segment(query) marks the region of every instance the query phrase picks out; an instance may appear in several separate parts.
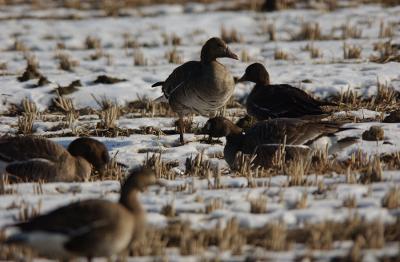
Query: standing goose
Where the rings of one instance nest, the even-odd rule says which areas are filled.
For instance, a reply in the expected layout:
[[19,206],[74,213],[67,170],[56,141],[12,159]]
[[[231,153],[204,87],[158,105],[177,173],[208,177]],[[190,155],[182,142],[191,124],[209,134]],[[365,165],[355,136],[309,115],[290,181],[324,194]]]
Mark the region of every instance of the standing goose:
[[24,181],[32,181],[44,180],[50,182],[56,182],[61,181],[65,182],[87,180],[92,172],[91,164],[96,166],[99,161],[97,161],[96,155],[103,156],[108,155],[107,149],[98,146],[98,141],[88,138],[83,142],[80,138],[72,142],[70,147],[71,153],[67,151],[64,147],[50,140],[43,138],[31,136],[27,136],[9,137],[5,136],[0,138],[0,174],[6,173],[7,174]]
[[[245,132],[239,127],[226,118],[220,117],[216,117],[207,121],[203,129],[203,132],[213,137],[217,137],[226,136],[226,144],[224,150],[224,158],[231,168],[234,167],[235,158],[239,151],[245,154],[257,154],[258,159],[254,162],[263,163],[270,163],[272,159],[271,152],[276,151],[280,144],[286,143],[286,154],[293,158],[303,155],[307,156],[311,152],[309,146],[314,147],[313,143],[322,138],[333,134],[336,132],[347,130],[347,128],[341,128],[339,124],[327,122],[305,120],[290,118],[278,118],[259,122]],[[324,140],[325,145],[329,145],[329,153],[333,155],[334,151],[339,150],[356,142],[356,138],[335,141],[334,134],[331,143],[335,142],[340,145],[330,145]],[[261,159],[266,157],[271,156],[271,159]],[[319,150],[321,146],[317,144]]]
[[232,52],[224,41],[215,37],[208,40],[201,49],[201,61],[189,61],[176,68],[164,82],[155,83],[153,87],[158,86],[162,86],[163,95],[168,101],[173,110],[179,115],[179,121],[180,143],[184,144],[183,133],[183,117],[188,114],[195,113],[206,116],[215,116],[216,112],[225,105],[233,93],[234,89],[234,80],[231,74],[227,68],[215,59],[225,57],[234,59],[238,59],[237,55]]
[[317,100],[300,89],[299,89],[287,84],[283,84],[271,85],[269,75],[267,71],[263,65],[259,63],[254,63],[247,67],[244,75],[238,80],[239,82],[248,81],[252,82],[256,84],[253,89],[247,97],[246,106],[248,114],[255,117],[259,120],[264,120],[272,118],[279,118],[284,117],[295,118],[311,116],[322,116],[326,113],[320,108],[323,106],[332,106],[337,104]]
[[54,210],[47,214],[38,216],[28,221],[6,227],[6,233],[11,232],[6,241],[7,244],[16,244],[27,245],[31,247],[41,255],[47,257],[65,260],[77,257],[86,257],[90,260],[94,257],[109,257],[127,250],[132,242],[137,223],[137,218],[141,216],[144,212],[137,197],[138,193],[143,190],[148,186],[156,182],[155,174],[152,170],[145,168],[138,168],[131,173],[121,187],[121,191],[120,198],[118,203],[97,199],[85,200],[67,205]]

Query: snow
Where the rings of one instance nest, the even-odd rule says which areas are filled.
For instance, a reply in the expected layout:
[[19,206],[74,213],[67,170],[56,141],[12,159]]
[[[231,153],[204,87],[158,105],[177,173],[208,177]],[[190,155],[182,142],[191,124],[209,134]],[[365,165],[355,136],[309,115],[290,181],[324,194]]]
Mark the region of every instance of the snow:
[[[400,63],[375,64],[368,61],[369,56],[375,54],[373,44],[382,40],[378,38],[380,23],[397,23],[400,6],[389,8],[372,5],[353,7],[330,12],[311,10],[287,10],[271,13],[258,13],[249,11],[227,12],[216,11],[219,5],[188,4],[184,6],[175,5],[142,7],[136,10],[126,10],[127,17],[96,17],[100,11],[73,11],[66,9],[32,10],[27,5],[0,8],[0,18],[16,17],[29,13],[30,18],[0,20],[0,62],[6,62],[8,68],[0,71],[0,134],[15,133],[17,129],[17,117],[6,116],[10,104],[18,104],[26,97],[35,102],[40,111],[45,111],[56,96],[50,93],[59,85],[64,86],[79,78],[83,86],[76,92],[67,96],[73,99],[76,108],[99,108],[92,96],[100,97],[104,96],[122,105],[139,98],[155,99],[161,95],[161,90],[150,86],[155,82],[164,80],[177,65],[168,63],[163,54],[174,47],[163,45],[162,33],[175,34],[181,38],[183,44],[176,47],[184,61],[198,59],[202,43],[210,37],[220,35],[221,25],[228,29],[235,28],[245,42],[228,44],[236,53],[247,50],[252,60],[264,63],[269,71],[272,83],[288,83],[301,88],[319,98],[327,98],[350,89],[365,97],[376,94],[377,82],[387,83],[400,92]],[[107,146],[111,156],[117,155],[117,161],[131,167],[141,164],[147,157],[147,152],[159,152],[163,161],[177,161],[176,179],[172,181],[164,179],[167,188],[153,186],[139,197],[147,212],[147,222],[158,229],[167,226],[168,218],[160,213],[164,205],[174,205],[178,218],[190,222],[192,229],[208,229],[224,224],[232,218],[236,218],[240,226],[246,228],[259,228],[268,223],[281,222],[292,228],[300,227],[306,223],[317,223],[325,221],[342,221],[356,213],[369,222],[378,219],[387,224],[396,223],[400,210],[389,210],[382,206],[382,200],[390,189],[400,184],[400,172],[396,170],[383,172],[383,181],[368,185],[347,183],[346,174],[331,174],[307,177],[311,186],[288,186],[288,177],[283,175],[254,179],[255,188],[250,188],[248,178],[235,176],[224,160],[218,157],[223,155],[223,145],[201,143],[202,135],[184,134],[188,144],[177,146],[178,135],[147,135],[135,134],[128,137],[96,137]],[[36,192],[38,185],[33,183],[17,184],[7,187],[15,190],[16,194],[0,196],[0,227],[16,222],[21,202],[34,207],[40,203],[42,213],[81,199],[99,198],[117,201],[120,181],[97,181],[88,183],[41,183],[41,193]],[[337,154],[338,159],[345,159],[359,150],[369,156],[400,151],[400,125],[377,122],[382,112],[360,109],[355,111],[337,112],[336,116],[356,117],[362,123],[348,123],[344,126],[355,128],[338,133],[339,139],[351,136],[360,137],[358,142]],[[348,23],[362,29],[362,38],[345,40],[347,44],[356,44],[362,46],[362,59],[343,60],[343,40],[314,41],[313,45],[322,51],[323,58],[311,59],[308,52],[303,50],[310,41],[289,41],[292,35],[300,30],[301,24],[308,21],[319,22],[322,34],[330,34],[331,29]],[[27,88],[37,80],[20,83],[17,78],[25,69],[24,53],[10,50],[17,33],[18,39],[31,49],[40,66],[39,71],[53,83],[37,88]],[[202,152],[221,173],[220,188],[216,188],[214,179],[184,176],[185,160]],[[118,119],[118,127],[133,129],[150,126],[173,131],[175,119],[170,117],[137,117],[127,114]],[[135,41],[145,46],[140,48],[148,62],[148,66],[133,66],[132,50],[123,49],[123,34],[130,34]],[[297,246],[288,252],[275,252],[258,249],[254,256],[290,261],[298,254],[307,252],[307,247]],[[96,51],[84,49],[86,36],[100,37],[103,52],[112,56],[110,65],[104,57],[94,61],[87,58]],[[62,121],[45,121],[48,112],[43,112],[43,119],[36,121],[34,127],[36,135],[61,134],[66,131],[48,131]],[[64,52],[80,62],[72,72],[61,71],[54,57],[57,52]],[[337,254],[346,254],[351,245],[337,242],[331,251],[313,251],[318,260],[325,261]],[[361,139],[361,134],[372,125],[380,125],[385,133],[384,141],[372,142]],[[366,260],[374,260],[377,254],[394,254],[400,248],[391,242],[380,250],[364,250]],[[220,62],[227,66],[235,76],[241,76],[248,63],[221,58]],[[250,200],[265,196],[267,214],[250,214]],[[92,83],[101,73],[128,80],[111,85]],[[278,41],[268,41],[267,33],[261,33],[261,23],[275,23]],[[236,86],[235,97],[243,101],[253,85],[240,83]],[[95,125],[99,120],[97,115],[80,116],[78,125]],[[278,48],[290,53],[290,61],[274,60],[274,52]],[[66,147],[75,137],[59,136],[50,139]],[[331,189],[325,196],[316,195],[318,180]],[[206,214],[206,206],[217,199],[223,206]],[[343,207],[342,202],[350,197],[356,198],[356,206],[352,209]],[[303,195],[307,194],[307,206],[302,209],[293,208]],[[43,19],[47,16],[59,17],[72,14],[82,19]],[[224,252],[221,260],[238,261],[243,259]],[[196,116],[193,121],[201,127],[208,119],[204,117]],[[400,31],[397,25],[392,42],[400,42]],[[56,50],[57,42],[64,42],[67,50]],[[169,250],[170,258],[175,261],[173,250]],[[195,256],[181,259],[197,261]],[[181,192],[176,188],[191,188]]]

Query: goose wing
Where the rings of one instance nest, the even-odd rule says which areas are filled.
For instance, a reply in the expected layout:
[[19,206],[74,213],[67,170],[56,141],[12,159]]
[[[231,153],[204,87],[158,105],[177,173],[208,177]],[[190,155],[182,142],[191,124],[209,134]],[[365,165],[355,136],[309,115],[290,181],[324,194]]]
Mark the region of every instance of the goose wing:
[[297,117],[305,115],[309,115],[322,114],[323,112],[320,107],[325,104],[324,103],[315,99],[304,91],[286,84],[280,84],[282,85],[256,86],[257,90],[253,95],[249,96],[248,106],[253,108],[261,116],[265,115],[264,120],[268,117],[276,118],[277,117]]
[[34,158],[22,161],[17,161],[13,162],[6,167],[6,172],[11,175],[12,180],[14,175],[14,177],[23,181],[37,181],[41,180],[48,181],[54,181],[55,177],[56,179],[60,173],[57,164],[49,160],[41,158]]
[[112,223],[113,219],[113,208],[116,204],[103,200],[85,200],[61,207],[46,214],[35,217],[28,221],[12,225],[9,227],[15,227],[20,229],[21,234],[27,234],[31,232],[39,231],[49,233],[60,234],[66,236],[71,239],[77,237],[87,234],[95,229],[105,227]]
[[52,161],[56,161],[61,155],[65,154],[69,154],[65,148],[58,144],[48,139],[30,136],[25,136],[9,137],[5,136],[0,138],[0,158],[6,161],[12,162],[13,161],[22,161],[27,160],[33,158],[41,158],[46,159]]
[[315,122],[292,118],[278,118],[264,121],[258,123],[246,133],[246,142],[249,146],[253,147],[263,144],[278,144],[283,143],[286,137],[286,144],[301,145],[315,139],[324,134],[333,133],[340,129],[340,125],[338,124],[327,122]]
[[178,89],[183,88],[187,85],[187,83],[191,80],[196,76],[201,74],[201,63],[197,61],[189,61],[180,66],[175,69],[163,83],[158,83],[158,85],[162,85],[162,90],[166,98],[167,98]]

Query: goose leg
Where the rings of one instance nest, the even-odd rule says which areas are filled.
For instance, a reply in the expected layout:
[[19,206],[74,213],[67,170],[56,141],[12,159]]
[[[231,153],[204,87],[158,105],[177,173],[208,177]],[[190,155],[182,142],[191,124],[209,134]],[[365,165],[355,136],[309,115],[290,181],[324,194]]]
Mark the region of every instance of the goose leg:
[[179,127],[180,137],[180,142],[182,146],[184,143],[184,136],[183,138],[184,128],[183,117],[179,116],[178,127]]

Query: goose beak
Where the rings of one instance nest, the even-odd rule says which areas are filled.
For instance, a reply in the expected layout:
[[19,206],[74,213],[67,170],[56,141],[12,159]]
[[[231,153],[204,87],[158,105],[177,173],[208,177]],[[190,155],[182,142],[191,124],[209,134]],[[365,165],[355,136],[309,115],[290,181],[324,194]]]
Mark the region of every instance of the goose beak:
[[200,130],[199,129],[199,134],[204,135],[205,135],[209,134],[210,130],[210,124],[211,123],[207,122],[204,127]]
[[237,60],[239,60],[238,56],[234,53],[228,48],[226,48],[226,57],[231,58]]
[[237,80],[237,82],[243,82],[247,81],[247,77],[245,73],[242,77]]

